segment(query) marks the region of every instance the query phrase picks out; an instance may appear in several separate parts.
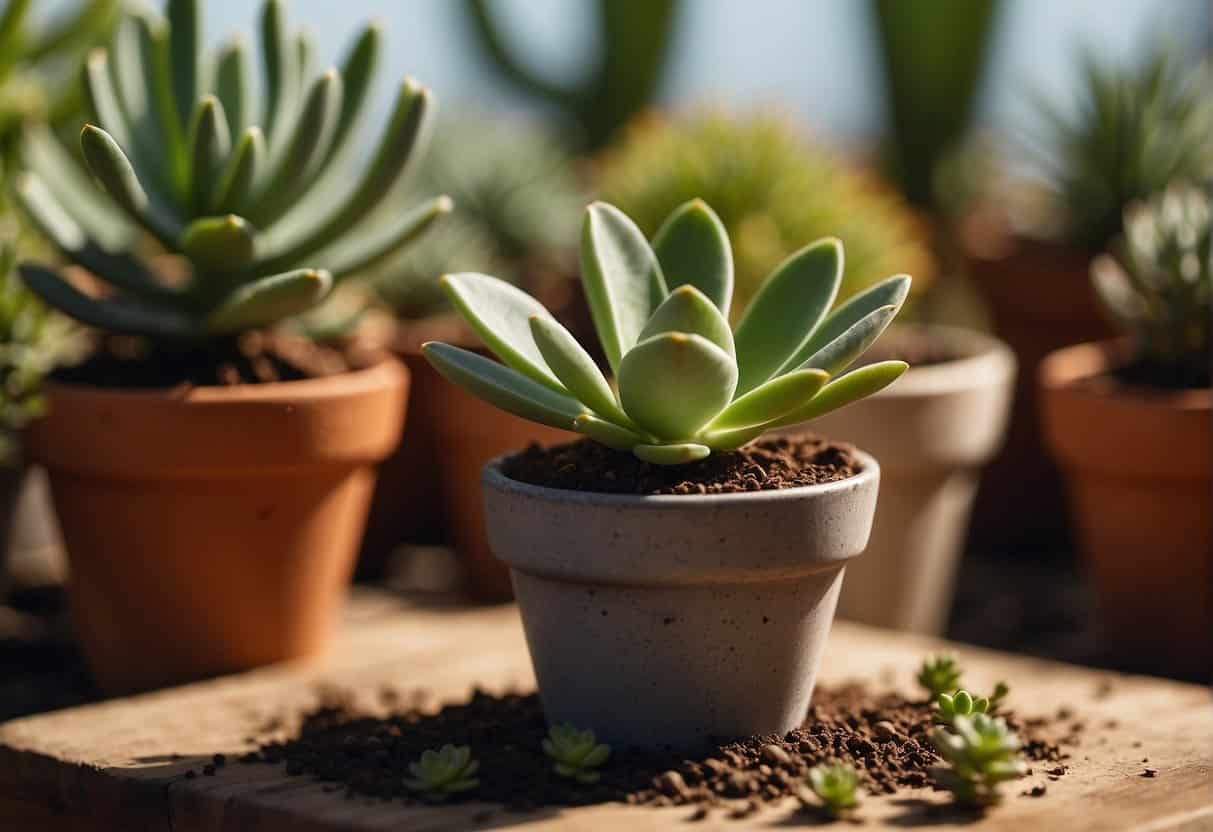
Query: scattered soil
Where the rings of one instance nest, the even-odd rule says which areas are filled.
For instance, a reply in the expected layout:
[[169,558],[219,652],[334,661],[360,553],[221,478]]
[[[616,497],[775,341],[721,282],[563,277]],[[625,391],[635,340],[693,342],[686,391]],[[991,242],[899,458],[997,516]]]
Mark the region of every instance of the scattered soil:
[[[834,758],[855,765],[867,790],[874,794],[933,785],[928,769],[939,761],[926,736],[933,728],[931,705],[853,685],[818,690],[803,726],[783,736],[758,737],[721,744],[708,754],[692,758],[672,753],[614,749],[596,784],[583,785],[556,775],[539,745],[547,729],[538,695],[474,693],[468,702],[446,706],[434,713],[413,708],[386,717],[366,715],[333,695],[316,710],[304,716],[296,737],[283,742],[271,742],[242,758],[241,762],[285,764],[288,775],[304,775],[345,788],[346,797],[363,796],[412,802],[417,799],[403,784],[410,764],[428,749],[448,744],[469,745],[480,763],[479,788],[449,799],[498,802],[518,810],[616,801],[640,805],[739,806],[746,815],[762,804],[801,795],[808,768]],[[1027,759],[1064,771],[1059,761],[1070,757],[1048,738],[1045,720],[1025,721],[1006,715],[1024,741]]]
[[287,334],[254,331],[209,345],[173,350],[163,346],[153,347],[142,339],[110,336],[101,340],[94,355],[82,364],[57,371],[53,377],[62,382],[110,388],[175,388],[181,386],[225,386],[290,381],[329,376],[368,366],[375,361],[375,356],[357,345],[343,348],[319,344],[303,337]]
[[503,472],[512,479],[535,485],[578,491],[636,495],[676,495],[732,493],[782,489],[831,482],[853,476],[863,470],[851,446],[807,434],[794,438],[773,438],[760,440],[739,450],[714,454],[699,462],[675,466],[655,465],[641,461],[629,452],[614,451],[587,439],[543,449],[536,443],[506,461]]

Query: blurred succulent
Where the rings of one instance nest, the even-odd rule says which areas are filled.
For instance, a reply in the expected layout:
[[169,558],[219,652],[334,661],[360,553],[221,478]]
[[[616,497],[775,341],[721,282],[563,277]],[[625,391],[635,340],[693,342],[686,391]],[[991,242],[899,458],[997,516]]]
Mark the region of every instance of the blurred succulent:
[[809,770],[807,780],[810,789],[821,801],[825,809],[834,817],[840,817],[858,805],[859,797],[859,777],[857,771],[851,766],[836,761],[827,765],[817,765]]
[[1046,132],[1034,146],[1064,212],[1064,238],[1093,252],[1101,251],[1120,230],[1123,212],[1132,201],[1144,199],[1178,180],[1201,181],[1213,171],[1213,100],[1205,67],[1193,72],[1188,61],[1165,44],[1158,44],[1136,65],[1113,65],[1086,51],[1081,58],[1082,85],[1076,113],[1072,115],[1053,103],[1040,98],[1037,104],[1046,123]]
[[1211,254],[1213,207],[1209,190],[1175,185],[1144,203],[1135,203],[1126,210],[1123,236],[1114,246],[1115,255],[1102,255],[1093,262],[1092,275],[1098,298],[1111,317],[1132,335],[1136,347],[1138,367],[1151,382],[1160,386],[1201,388],[1210,386],[1210,329],[1213,324],[1213,258]]
[[946,655],[937,655],[926,658],[920,668],[917,678],[918,683],[930,693],[933,699],[945,693],[955,691],[960,687],[961,669],[958,665],[954,656]]
[[734,280],[729,238],[717,215],[699,199],[679,207],[662,226],[651,244],[619,208],[595,202],[586,210],[582,233],[582,281],[599,341],[618,383],[616,392],[578,341],[539,303],[509,283],[481,274],[446,275],[441,281],[459,311],[503,364],[444,343],[423,344],[425,355],[443,376],[509,413],[575,432],[654,464],[682,464],[742,446],[769,429],[804,422],[886,387],[908,367],[901,360],[870,364],[832,380],[870,346],[898,312],[910,286],[909,276],[893,276],[830,312],[841,281],[842,243],[834,238],[817,241],[788,256],[753,299],[734,331],[728,322]]
[[996,683],[993,693],[988,697],[989,705],[988,711],[992,713],[998,709],[1002,702],[1009,693],[1009,687],[1005,681],[1000,681]]
[[[46,302],[85,323],[117,333],[141,335],[161,341],[206,341],[269,325],[310,308],[328,293],[334,281],[390,256],[451,206],[443,196],[402,217],[396,206],[372,216],[390,194],[418,142],[432,104],[429,92],[405,78],[382,136],[361,176],[353,177],[337,157],[366,152],[354,138],[374,74],[380,38],[377,27],[367,26],[350,49],[340,71],[331,68],[310,81],[311,38],[287,30],[281,2],[266,0],[261,14],[265,101],[258,109],[251,93],[249,59],[241,41],[230,42],[215,57],[202,54],[198,0],[169,0],[167,22],[147,12],[126,17],[113,50],[97,49],[87,59],[84,85],[99,126],[85,126],[80,139],[86,165],[109,198],[104,201],[89,181],[74,180],[62,161],[67,155],[50,137],[34,132],[15,196],[36,225],[68,258],[106,281],[119,295],[110,298],[86,295],[53,271],[38,265],[22,265],[22,277]],[[155,268],[130,253],[132,222],[189,265]]]
[[404,783],[411,791],[418,792],[433,800],[445,800],[450,795],[471,790],[479,786],[479,780],[475,775],[479,768],[479,762],[472,757],[469,746],[455,746],[447,744],[437,751],[431,749],[423,752],[419,760],[411,763],[408,768],[413,777],[405,779]]
[[1000,800],[998,788],[1001,783],[1026,776],[1027,767],[1020,753],[1021,744],[1017,735],[1010,731],[1004,719],[979,713],[970,716],[956,715],[950,728],[936,728],[931,735],[931,742],[948,767],[934,767],[931,771],[938,785],[953,792],[955,799],[961,803],[977,806],[989,805]]
[[975,697],[961,688],[954,694],[940,693],[936,700],[936,706],[935,719],[946,725],[952,725],[956,716],[968,716],[979,713],[984,714],[988,712],[991,704],[990,699],[979,696]]
[[415,318],[431,314],[447,306],[436,279],[443,274],[474,269],[486,271],[533,291],[542,291],[550,279],[571,275],[575,267],[577,216],[586,199],[569,154],[542,129],[525,123],[502,123],[503,119],[464,115],[441,124],[410,191],[419,197],[448,193],[456,204],[453,212],[413,246],[374,271],[372,283],[379,295],[402,317]]
[[608,745],[597,743],[596,736],[592,730],[579,730],[570,723],[563,723],[549,727],[549,736],[542,741],[542,747],[545,753],[554,760],[554,771],[561,776],[573,779],[586,784],[597,782],[601,775],[596,769],[606,762],[611,750]]
[[736,269],[735,314],[745,308],[775,267],[806,241],[832,235],[846,241],[847,257],[838,299],[844,300],[899,270],[915,274],[917,290],[926,287],[934,268],[925,226],[897,192],[872,175],[843,163],[834,154],[807,140],[789,120],[772,112],[737,118],[716,111],[702,111],[674,120],[651,115],[634,122],[595,164],[595,183],[601,198],[618,206],[652,236],[671,212],[690,199],[702,198],[718,212],[732,241]]

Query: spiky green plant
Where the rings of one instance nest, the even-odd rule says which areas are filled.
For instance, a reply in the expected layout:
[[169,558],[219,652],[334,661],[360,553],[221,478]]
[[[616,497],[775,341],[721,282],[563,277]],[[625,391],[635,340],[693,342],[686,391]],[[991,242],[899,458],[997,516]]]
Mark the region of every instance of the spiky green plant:
[[877,391],[898,378],[908,365],[900,361],[879,362],[839,375],[877,339],[899,310],[911,285],[908,275],[893,276],[830,312],[841,282],[842,244],[836,239],[819,240],[795,252],[777,268],[731,330],[727,319],[733,299],[733,264],[728,234],[714,211],[696,199],[675,210],[650,243],[626,215],[610,204],[592,203],[586,211],[582,234],[582,282],[600,342],[618,384],[613,389],[584,348],[539,302],[504,281],[482,274],[446,275],[441,282],[457,308],[503,364],[447,344],[431,342],[422,346],[429,361],[448,379],[513,415],[576,432],[654,464],[683,464],[744,445],[767,430],[806,421]]
[[1145,199],[1178,180],[1201,181],[1213,171],[1213,95],[1209,94],[1207,69],[1192,70],[1187,60],[1168,44],[1157,43],[1138,63],[1121,65],[1098,58],[1092,50],[1082,53],[1080,98],[1073,114],[1057,104],[1040,98],[1038,106],[1046,124],[1046,131],[1032,147],[1042,162],[1063,213],[1064,239],[1097,253],[1119,233],[1124,210],[1133,201]]
[[959,688],[962,672],[954,656],[948,655],[931,656],[924,660],[917,675],[917,682],[930,693],[933,699],[945,693],[955,691]]
[[807,776],[808,786],[822,803],[823,807],[834,817],[841,817],[858,805],[859,799],[859,774],[852,766],[838,762],[834,762],[827,765],[817,765],[810,769]]
[[[117,293],[107,298],[85,294],[47,267],[29,264],[20,269],[27,284],[49,304],[83,322],[109,331],[179,342],[211,341],[269,325],[310,308],[330,291],[333,281],[375,264],[399,249],[451,206],[442,196],[401,217],[396,205],[380,211],[418,143],[432,105],[430,92],[405,78],[386,127],[357,178],[337,158],[364,152],[355,138],[360,117],[366,108],[380,45],[379,29],[366,26],[338,68],[312,74],[312,42],[306,34],[288,30],[280,1],[265,0],[260,22],[265,96],[260,104],[252,97],[248,49],[237,39],[212,56],[203,53],[197,0],[168,0],[166,21],[147,12],[125,18],[116,48],[95,50],[86,62],[85,86],[98,126],[86,125],[80,140],[85,162],[109,200],[101,200],[90,182],[73,181],[62,151],[48,137],[35,134],[16,188],[17,199],[41,231],[71,260],[104,279]],[[129,251],[132,223],[186,263],[183,275],[155,268]]]
[[1213,324],[1213,251],[1213,204],[1208,190],[1177,184],[1147,202],[1131,205],[1126,211],[1123,236],[1114,246],[1115,255],[1102,255],[1093,262],[1092,275],[1097,295],[1109,315],[1132,336],[1136,349],[1136,370],[1152,383],[1170,387],[1208,387],[1210,383],[1210,331]]
[[1021,741],[1008,727],[1004,718],[979,714],[955,716],[950,730],[941,726],[931,733],[932,744],[948,766],[933,767],[931,772],[938,785],[951,791],[958,802],[974,806],[986,806],[998,802],[1001,798],[998,789],[1001,783],[1024,777],[1028,769],[1020,753]]
[[808,140],[788,118],[769,112],[737,117],[706,109],[675,118],[651,115],[634,122],[596,162],[594,180],[601,199],[619,206],[647,234],[654,235],[667,216],[688,200],[701,197],[719,213],[732,243],[736,269],[735,312],[742,311],[776,267],[806,241],[834,235],[847,243],[847,257],[839,296],[842,301],[900,270],[916,275],[916,289],[924,289],[934,269],[924,226],[898,193],[873,176],[840,160],[836,155]]
[[479,786],[479,779],[475,776],[479,768],[479,761],[473,758],[470,747],[447,744],[437,751],[431,749],[424,751],[418,760],[410,763],[409,770],[412,776],[403,780],[407,788],[423,795],[428,799],[441,801],[454,794],[471,790]]
[[588,784],[597,782],[601,775],[596,769],[603,765],[609,757],[611,749],[608,745],[597,742],[595,733],[591,730],[580,730],[568,722],[549,727],[549,735],[541,743],[544,752],[553,759],[555,772],[563,777],[574,779],[581,783]]

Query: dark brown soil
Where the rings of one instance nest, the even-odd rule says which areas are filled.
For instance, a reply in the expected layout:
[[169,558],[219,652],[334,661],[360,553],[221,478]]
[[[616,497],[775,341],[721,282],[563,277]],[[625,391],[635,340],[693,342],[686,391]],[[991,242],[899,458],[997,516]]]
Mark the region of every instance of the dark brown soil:
[[[448,744],[468,745],[480,763],[478,788],[450,799],[497,802],[518,810],[615,801],[645,805],[749,806],[800,795],[808,768],[834,758],[856,766],[869,793],[892,793],[901,788],[933,785],[928,768],[939,761],[926,737],[932,728],[931,706],[889,694],[877,694],[860,685],[818,690],[804,726],[783,736],[758,737],[719,745],[710,754],[689,758],[677,754],[614,749],[596,784],[582,785],[558,776],[539,747],[547,727],[537,695],[474,693],[469,702],[446,706],[434,714],[412,708],[387,717],[366,716],[336,698],[305,717],[295,738],[271,743],[244,757],[241,762],[284,764],[289,775],[304,775],[344,787],[346,795],[412,801],[417,798],[403,785],[409,766],[424,750]],[[1070,757],[1048,738],[1045,720],[1023,721],[1007,716],[1024,741],[1028,759],[1065,772],[1060,762]]]
[[654,465],[641,461],[629,452],[614,451],[588,439],[545,449],[535,444],[506,461],[503,472],[511,478],[530,484],[568,490],[635,495],[676,495],[732,493],[782,489],[831,482],[853,476],[863,470],[851,446],[807,434],[791,440],[783,438],[763,439],[736,451],[716,453],[701,461],[677,466]]
[[303,337],[280,333],[250,332],[239,337],[201,346],[171,348],[163,346],[153,347],[140,339],[110,336],[101,342],[93,356],[82,364],[57,371],[54,378],[63,382],[109,388],[173,388],[181,386],[223,386],[291,381],[330,376],[369,365],[375,358],[356,346],[341,348],[319,344]]

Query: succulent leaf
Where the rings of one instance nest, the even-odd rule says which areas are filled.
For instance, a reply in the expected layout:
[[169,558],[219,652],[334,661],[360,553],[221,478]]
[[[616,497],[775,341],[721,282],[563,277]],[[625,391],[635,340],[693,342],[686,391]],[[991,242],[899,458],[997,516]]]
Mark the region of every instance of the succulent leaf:
[[831,312],[797,352],[791,356],[781,371],[802,367],[815,354],[831,342],[837,339],[867,316],[885,306],[900,307],[907,298],[911,284],[911,278],[906,275],[898,275],[888,278],[855,295],[840,305]]
[[197,214],[207,211],[216,179],[231,151],[231,135],[222,103],[214,96],[209,95],[202,98],[192,120],[189,136],[190,159],[189,187],[193,209]]
[[851,371],[829,382],[806,404],[769,424],[769,428],[783,427],[797,424],[813,419],[878,392],[894,382],[909,368],[904,361],[891,360],[870,364]]
[[338,117],[329,152],[330,157],[339,152],[357,125],[367,99],[377,65],[381,42],[381,33],[378,25],[370,24],[365,27],[341,63],[341,77],[344,83],[341,112]]
[[207,316],[204,323],[207,331],[215,335],[231,334],[262,327],[304,311],[319,302],[332,289],[332,277],[327,271],[302,269],[267,277],[240,286]]
[[554,760],[554,770],[560,775],[586,784],[596,782],[600,779],[600,774],[594,770],[606,762],[610,755],[610,747],[597,742],[595,733],[591,730],[580,731],[568,722],[550,726],[548,736],[540,744],[545,753]]
[[674,332],[650,337],[629,350],[620,363],[618,378],[620,400],[625,411],[639,427],[661,438],[675,440],[693,436],[731,402],[737,382],[737,365],[733,358],[707,339],[697,334]]
[[669,290],[673,291],[684,284],[693,286],[709,299],[726,319],[729,315],[734,283],[732,253],[727,232],[719,218],[703,200],[696,199],[682,205],[666,220],[653,238],[653,247]]
[[177,109],[177,116],[182,125],[188,124],[191,118],[193,102],[198,98],[199,84],[199,40],[200,20],[197,0],[168,0],[166,12],[170,28],[169,50],[173,82],[173,96]]
[[331,262],[331,268],[334,278],[338,280],[373,267],[394,255],[402,248],[426,232],[434,222],[452,212],[453,202],[444,195],[432,199],[407,213],[400,219],[393,218],[365,231],[361,235],[346,240],[325,250],[323,256]]
[[28,288],[50,305],[83,323],[116,333],[151,336],[168,340],[180,340],[193,338],[199,335],[196,323],[188,318],[163,309],[147,307],[137,302],[97,299],[83,293],[51,271],[32,264],[21,264],[20,275]]
[[659,465],[680,465],[705,459],[711,454],[711,448],[701,443],[686,443],[656,444],[636,444],[632,449],[634,455],[643,461]]
[[1021,742],[1001,717],[991,717],[983,713],[958,714],[953,718],[951,728],[939,727],[932,732],[930,739],[936,750],[949,766],[931,769],[937,784],[951,791],[958,802],[981,807],[997,803],[1001,798],[998,789],[1000,783],[1023,777],[1028,769],[1020,754]]
[[614,391],[592,358],[563,325],[547,314],[533,314],[529,319],[532,337],[546,364],[566,390],[593,411],[624,429],[632,423],[617,402]]
[[712,445],[711,437],[714,432],[731,432],[739,429],[758,427],[774,421],[811,401],[829,380],[828,372],[818,369],[806,369],[790,372],[773,379],[733,400],[704,430],[704,438]]
[[263,134],[259,127],[248,127],[238,145],[228,160],[226,168],[219,177],[210,206],[212,211],[240,212],[244,209],[258,176],[264,168],[267,151]]
[[960,687],[961,675],[961,670],[954,656],[948,655],[934,655],[924,660],[917,675],[917,680],[921,686],[928,690],[933,698],[950,691],[956,691]]
[[826,344],[813,354],[801,365],[802,369],[814,368],[821,369],[831,374],[835,374],[843,370],[868,349],[884,331],[896,315],[900,307],[893,305],[880,307],[859,320],[841,335]]
[[573,421],[573,429],[607,447],[617,450],[630,450],[639,445],[652,441],[651,437],[647,437],[636,431],[599,417],[589,413],[582,413]]
[[472,758],[470,746],[454,746],[447,744],[437,751],[425,750],[419,759],[408,766],[412,777],[404,779],[405,786],[433,800],[445,800],[450,795],[474,789],[480,784],[475,775],[479,769],[479,762]]
[[171,246],[181,231],[180,223],[151,201],[140,183],[130,162],[121,149],[108,133],[92,125],[86,125],[81,132],[81,146],[85,160],[90,170],[111,197],[136,221],[143,225],[166,245]]
[[255,245],[254,230],[248,222],[241,217],[229,214],[223,217],[205,217],[195,221],[185,230],[181,242],[181,249],[197,268],[215,273],[239,273],[249,268],[255,257]]
[[808,771],[807,781],[810,789],[821,801],[824,808],[833,816],[839,817],[858,805],[859,779],[857,771],[849,765],[837,762],[826,765],[816,765]]
[[215,71],[214,93],[221,103],[227,118],[232,136],[242,136],[251,119],[252,93],[250,76],[251,72],[247,50],[242,40],[237,38],[229,42],[221,51]]
[[655,310],[639,334],[638,342],[654,336],[670,332],[684,332],[698,334],[715,344],[731,356],[736,356],[733,334],[726,319],[709,298],[693,285],[685,284],[673,290]]

